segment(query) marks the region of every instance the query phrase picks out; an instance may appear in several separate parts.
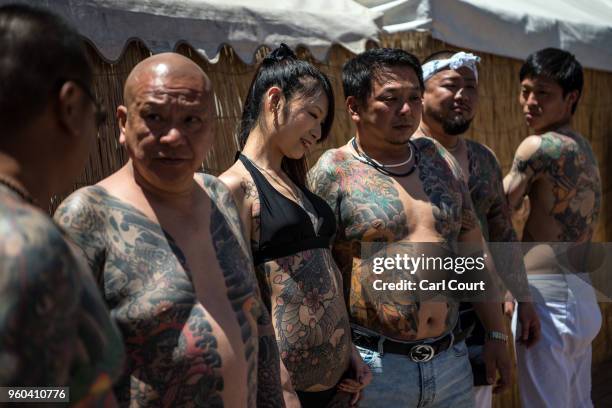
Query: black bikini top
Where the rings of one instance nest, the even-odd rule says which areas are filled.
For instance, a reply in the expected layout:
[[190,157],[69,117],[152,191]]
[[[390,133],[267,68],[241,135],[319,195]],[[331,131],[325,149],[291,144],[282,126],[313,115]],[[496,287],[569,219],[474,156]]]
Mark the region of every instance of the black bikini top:
[[308,214],[300,205],[286,197],[274,188],[263,175],[246,156],[240,154],[239,159],[252,176],[258,192],[260,203],[260,235],[259,244],[252,247],[255,266],[270,260],[298,253],[304,250],[318,248],[329,248],[332,238],[336,231],[336,224],[333,212],[329,206],[323,199],[302,186],[298,186],[305,196],[309,200],[319,219],[320,228],[317,234]]

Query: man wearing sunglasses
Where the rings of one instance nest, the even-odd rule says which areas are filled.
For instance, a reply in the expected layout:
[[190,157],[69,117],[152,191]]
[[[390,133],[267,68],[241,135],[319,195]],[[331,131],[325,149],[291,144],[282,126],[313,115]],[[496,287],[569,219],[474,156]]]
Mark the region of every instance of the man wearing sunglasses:
[[[115,405],[115,399],[111,391],[112,384],[121,374],[123,347],[119,332],[112,322],[89,268],[65,238],[62,230],[46,215],[51,196],[68,190],[82,170],[95,141],[96,127],[102,119],[102,112],[93,99],[90,90],[93,74],[88,62],[80,35],[56,16],[44,11],[24,6],[0,6],[0,122],[3,132],[0,138],[0,387],[70,387],[62,393],[56,393],[54,399],[84,405]],[[7,402],[8,389],[4,388],[0,397],[0,403]]]

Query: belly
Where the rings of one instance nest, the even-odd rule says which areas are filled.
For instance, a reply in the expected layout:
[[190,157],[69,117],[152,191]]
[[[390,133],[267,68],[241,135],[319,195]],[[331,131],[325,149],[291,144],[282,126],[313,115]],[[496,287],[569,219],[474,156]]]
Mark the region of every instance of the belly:
[[247,405],[248,384],[247,375],[248,369],[243,346],[239,338],[228,336],[229,326],[236,323],[229,321],[228,316],[234,318],[233,314],[226,314],[222,319],[217,319],[206,311],[200,303],[185,303],[173,304],[161,301],[154,310],[145,311],[138,317],[133,314],[129,316],[118,314],[118,321],[122,329],[127,347],[129,377],[120,385],[121,391],[118,396],[120,402],[130,401],[137,406],[157,405],[168,406],[195,406],[195,401],[206,401],[213,406],[218,403],[227,406],[243,407]]
[[419,313],[419,324],[416,339],[430,338],[439,336],[449,329],[447,321],[449,310],[447,302],[421,302]]
[[299,391],[320,391],[328,389],[336,385],[346,371],[351,351],[351,339],[349,322],[342,294],[340,274],[328,249],[314,249],[266,263],[265,267],[269,275],[273,323],[281,357],[292,378],[293,386]]

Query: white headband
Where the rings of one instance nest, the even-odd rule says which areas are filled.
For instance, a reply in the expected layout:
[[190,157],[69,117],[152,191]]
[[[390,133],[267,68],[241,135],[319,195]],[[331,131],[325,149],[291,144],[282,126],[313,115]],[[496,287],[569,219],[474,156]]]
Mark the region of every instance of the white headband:
[[424,82],[443,69],[448,68],[455,70],[461,67],[467,67],[474,73],[476,81],[478,80],[478,73],[476,64],[481,60],[481,58],[470,53],[458,52],[450,57],[449,59],[436,60],[430,61],[422,65],[423,77]]

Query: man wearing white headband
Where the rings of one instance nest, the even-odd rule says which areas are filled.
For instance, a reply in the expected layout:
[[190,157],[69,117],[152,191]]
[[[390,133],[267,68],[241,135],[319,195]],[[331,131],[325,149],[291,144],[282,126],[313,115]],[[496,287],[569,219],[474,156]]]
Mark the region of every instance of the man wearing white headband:
[[[478,78],[477,63],[480,57],[464,52],[441,51],[433,54],[425,60],[423,67],[425,85],[422,120],[417,135],[432,138],[441,143],[459,163],[469,190],[485,239],[491,242],[516,242],[517,238],[512,226],[509,208],[504,195],[501,169],[493,152],[483,144],[463,138],[462,134],[468,130],[474,117],[478,103]],[[524,263],[516,245],[491,244],[497,271],[507,287],[519,301],[518,313],[524,330],[519,337],[528,347],[539,338],[539,321],[530,302],[522,302],[529,299]],[[469,303],[462,303],[460,318],[463,330],[472,333],[467,341],[474,378],[476,407],[491,407],[493,388],[486,379],[482,355],[488,336]],[[506,312],[510,314],[512,302],[508,302]]]

